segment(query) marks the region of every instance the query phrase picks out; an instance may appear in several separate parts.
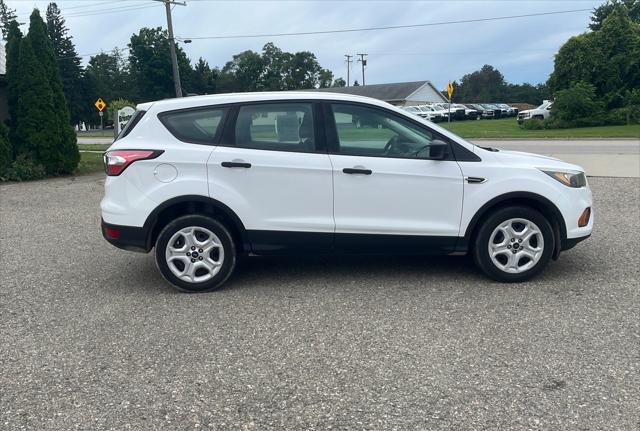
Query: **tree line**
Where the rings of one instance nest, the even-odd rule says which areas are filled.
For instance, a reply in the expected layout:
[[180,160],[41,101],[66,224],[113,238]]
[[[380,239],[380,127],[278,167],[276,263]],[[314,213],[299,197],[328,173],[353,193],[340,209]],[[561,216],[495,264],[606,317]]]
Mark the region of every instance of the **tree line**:
[[[54,51],[71,120],[75,124],[81,121],[100,123],[93,103],[99,96],[108,103],[117,99],[125,99],[137,103],[175,97],[168,34],[161,28],[143,28],[137,33],[132,35],[126,49],[116,49],[91,56],[84,68],[64,19],[56,3],[49,3],[46,12],[47,32]],[[342,78],[334,81],[332,72],[322,67],[313,53],[306,51],[292,53],[283,51],[272,43],[267,43],[260,53],[248,50],[236,55],[221,68],[211,66],[202,57],[193,63],[178,43],[176,47],[181,86],[184,94],[208,94],[241,91],[285,90],[319,88],[343,84]],[[0,19],[3,29],[8,28],[12,18],[10,9],[0,0]]]
[[545,121],[533,120],[524,123],[526,128],[560,128],[638,123],[640,119],[640,0],[610,0],[594,9],[588,31],[577,36],[572,37],[561,47],[554,60],[554,69],[546,83],[535,85],[527,84],[508,84],[501,73],[489,64],[479,70],[463,76],[459,83],[454,81],[454,98],[459,101],[482,102],[525,102],[538,105],[543,99],[554,99],[551,118]]
[[460,102],[489,103],[493,102],[500,103],[526,103],[538,105],[545,99],[552,97],[548,87],[545,83],[534,85],[529,83],[517,84],[513,84],[507,83],[502,73],[497,69],[490,65],[484,65],[481,69],[465,75],[461,78],[460,82],[454,81],[452,84],[454,88],[453,99]]

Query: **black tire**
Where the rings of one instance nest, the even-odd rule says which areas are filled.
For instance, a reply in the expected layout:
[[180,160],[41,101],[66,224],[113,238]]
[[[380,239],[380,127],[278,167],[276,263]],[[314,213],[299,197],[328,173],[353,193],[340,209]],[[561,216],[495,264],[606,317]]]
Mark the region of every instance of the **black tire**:
[[[233,238],[228,229],[220,222],[212,218],[201,215],[190,215],[177,218],[164,227],[158,236],[155,246],[155,253],[156,263],[164,278],[176,288],[184,292],[205,292],[218,289],[224,284],[234,271],[237,259],[237,252]],[[206,229],[216,235],[220,241],[224,255],[219,271],[206,281],[198,282],[188,282],[175,275],[169,267],[166,256],[168,243],[175,234],[181,230],[189,227],[198,227]]]
[[[547,218],[533,208],[522,206],[514,206],[501,208],[490,214],[481,221],[473,242],[473,255],[475,263],[485,274],[496,281],[509,283],[520,282],[530,279],[540,273],[546,266],[552,257],[555,246],[555,238],[551,224]],[[542,253],[538,261],[531,268],[518,273],[509,273],[498,267],[492,260],[489,251],[489,241],[494,230],[501,224],[511,219],[523,219],[534,223],[540,229],[544,242]]]

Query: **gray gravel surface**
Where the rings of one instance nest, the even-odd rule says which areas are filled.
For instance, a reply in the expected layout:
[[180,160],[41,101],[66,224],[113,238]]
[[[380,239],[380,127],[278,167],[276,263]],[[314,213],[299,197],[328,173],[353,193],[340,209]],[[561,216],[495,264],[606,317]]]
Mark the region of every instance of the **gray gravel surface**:
[[99,203],[102,193],[101,175],[0,186],[0,429],[256,429],[542,429],[559,430],[588,429],[637,430],[640,426],[640,237],[640,179],[591,179],[596,201],[596,229],[592,238],[564,254],[537,279],[521,285],[504,285],[485,280],[466,257],[313,257],[248,259],[223,291],[196,295],[181,294],[169,289],[156,270],[152,256],[119,251],[105,242],[99,233]]

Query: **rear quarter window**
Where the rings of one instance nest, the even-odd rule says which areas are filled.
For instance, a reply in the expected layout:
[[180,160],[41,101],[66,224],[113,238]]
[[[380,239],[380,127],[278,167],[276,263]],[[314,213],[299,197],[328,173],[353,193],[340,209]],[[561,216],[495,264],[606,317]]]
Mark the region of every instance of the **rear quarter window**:
[[203,108],[205,109],[173,111],[159,114],[159,119],[168,130],[178,139],[185,142],[210,145],[215,143],[221,131],[226,112],[226,108]]
[[135,127],[140,121],[147,112],[143,110],[136,110],[120,132],[116,139],[117,140],[126,137]]

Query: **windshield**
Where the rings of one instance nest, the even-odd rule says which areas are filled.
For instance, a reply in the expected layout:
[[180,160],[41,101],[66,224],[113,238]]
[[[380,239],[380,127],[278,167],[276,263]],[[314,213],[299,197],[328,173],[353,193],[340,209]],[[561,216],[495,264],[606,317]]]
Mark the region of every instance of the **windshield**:
[[535,109],[544,109],[551,106],[553,102],[547,101],[545,101],[539,106]]

